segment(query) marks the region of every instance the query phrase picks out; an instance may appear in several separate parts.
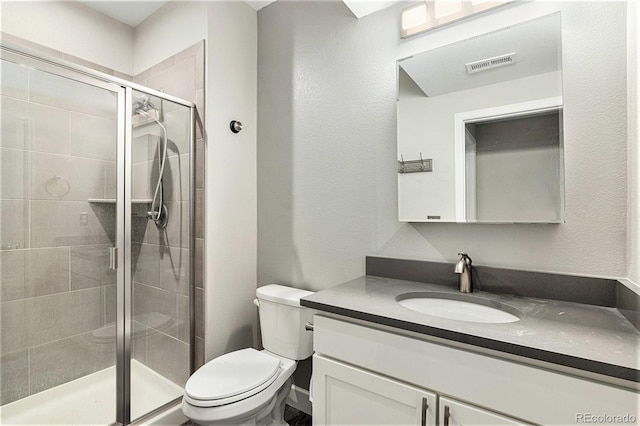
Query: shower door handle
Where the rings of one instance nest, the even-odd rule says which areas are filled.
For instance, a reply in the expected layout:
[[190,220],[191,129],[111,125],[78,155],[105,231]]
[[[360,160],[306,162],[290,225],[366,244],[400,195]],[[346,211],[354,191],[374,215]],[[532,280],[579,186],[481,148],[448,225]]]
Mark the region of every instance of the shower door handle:
[[116,270],[118,266],[118,248],[116,247],[109,247],[108,250],[108,268],[112,270]]

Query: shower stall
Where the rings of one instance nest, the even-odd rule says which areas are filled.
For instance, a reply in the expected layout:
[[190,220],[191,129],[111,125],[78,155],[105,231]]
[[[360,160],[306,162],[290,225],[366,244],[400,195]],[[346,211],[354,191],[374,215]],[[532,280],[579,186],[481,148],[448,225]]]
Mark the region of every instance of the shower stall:
[[1,52],[0,83],[0,425],[91,425],[130,424],[176,406],[182,397],[183,387],[194,367],[193,190],[194,103],[19,47],[3,44]]

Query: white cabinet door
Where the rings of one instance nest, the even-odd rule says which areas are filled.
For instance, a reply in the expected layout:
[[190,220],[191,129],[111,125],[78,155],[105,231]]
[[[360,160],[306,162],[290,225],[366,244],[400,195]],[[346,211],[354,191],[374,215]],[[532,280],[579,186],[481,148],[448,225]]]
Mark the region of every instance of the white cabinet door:
[[387,425],[436,426],[436,395],[431,393],[352,366],[314,355],[313,360],[313,425],[369,425]]
[[494,426],[501,425],[527,425],[527,423],[523,423],[510,418],[480,408],[465,404],[461,402],[444,397],[440,397],[439,404],[439,416],[442,426],[480,425],[490,425]]

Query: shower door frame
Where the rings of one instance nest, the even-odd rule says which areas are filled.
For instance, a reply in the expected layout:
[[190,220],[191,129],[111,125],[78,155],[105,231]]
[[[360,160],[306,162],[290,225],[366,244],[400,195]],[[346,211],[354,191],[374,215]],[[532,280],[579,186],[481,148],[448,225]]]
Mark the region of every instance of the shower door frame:
[[[122,426],[131,424],[131,406],[132,298],[133,293],[131,264],[126,262],[127,256],[132,260],[132,144],[133,90],[176,103],[190,108],[189,151],[189,261],[189,375],[193,374],[195,367],[195,293],[194,283],[195,261],[194,251],[195,245],[195,159],[195,103],[83,66],[48,55],[12,42],[0,39],[0,59],[4,60],[110,91],[117,95],[117,113],[116,180],[117,184],[116,201],[116,245],[117,249],[116,354],[116,421],[114,425]],[[179,397],[134,420],[137,424],[157,415],[179,403],[183,397]]]

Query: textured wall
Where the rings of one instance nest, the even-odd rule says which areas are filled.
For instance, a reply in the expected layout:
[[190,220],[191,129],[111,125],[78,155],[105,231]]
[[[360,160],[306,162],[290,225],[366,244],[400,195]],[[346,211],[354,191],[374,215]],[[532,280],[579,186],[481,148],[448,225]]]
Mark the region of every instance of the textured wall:
[[[625,4],[608,2],[522,3],[409,40],[400,40],[398,25],[401,4],[356,21],[343,4],[332,2],[277,2],[259,11],[258,86],[258,285],[277,282],[318,290],[363,274],[365,254],[453,261],[460,250],[468,251],[476,263],[513,268],[618,277],[626,274],[626,118]],[[500,225],[406,224],[397,222],[396,155],[396,59],[558,10],[562,11],[563,39],[565,151],[566,159],[566,223],[561,225]]]
[[627,275],[629,279],[640,286],[640,167],[639,131],[640,113],[638,106],[640,99],[640,89],[638,83],[639,72],[638,43],[639,33],[638,26],[640,19],[640,8],[637,2],[628,2],[628,9],[628,117],[628,189],[628,204],[629,208],[628,213],[629,230],[628,235],[628,266]]

